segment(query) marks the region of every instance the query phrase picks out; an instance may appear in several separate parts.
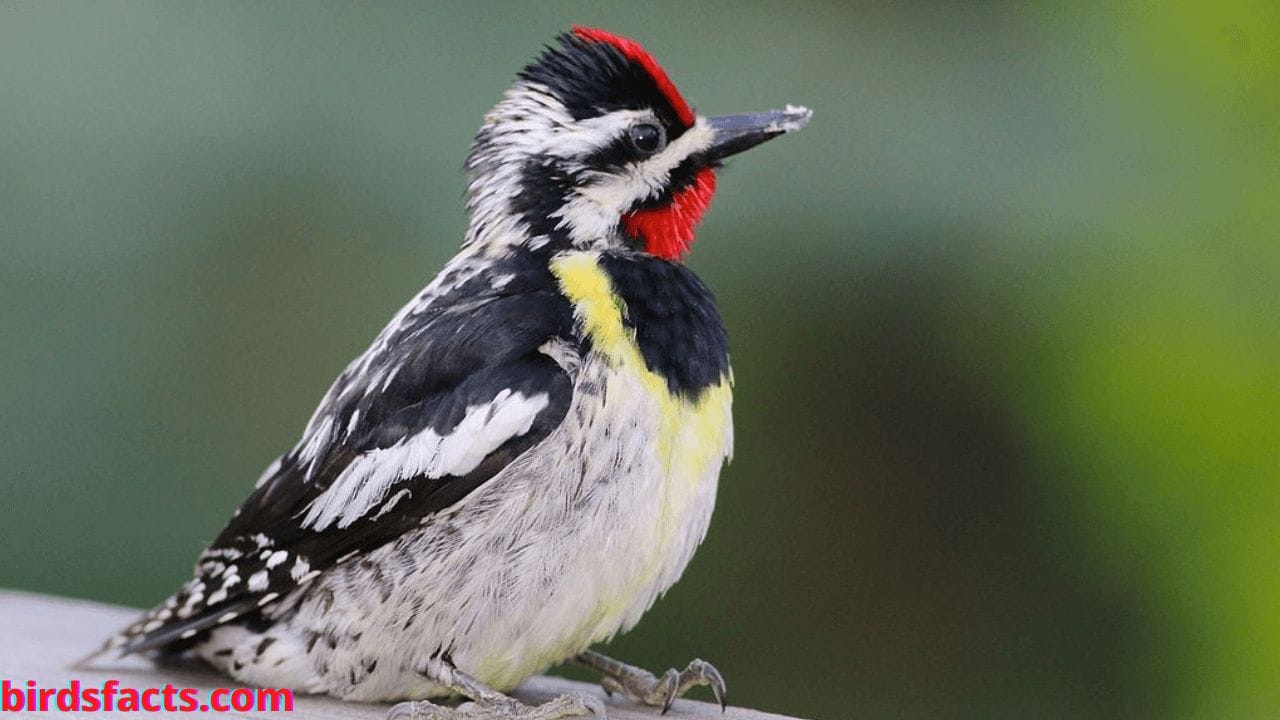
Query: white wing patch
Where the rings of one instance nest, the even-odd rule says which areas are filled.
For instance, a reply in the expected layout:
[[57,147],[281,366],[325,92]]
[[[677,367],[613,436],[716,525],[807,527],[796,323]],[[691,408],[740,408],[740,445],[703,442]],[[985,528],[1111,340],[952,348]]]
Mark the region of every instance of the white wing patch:
[[338,477],[330,487],[310,504],[302,524],[317,531],[333,526],[344,529],[365,515],[386,497],[396,483],[420,476],[435,478],[451,475],[464,475],[477,467],[485,457],[511,438],[527,433],[538,413],[548,406],[550,399],[546,392],[528,397],[505,388],[487,403],[468,406],[466,414],[453,431],[443,436],[428,428],[390,447],[373,450],[355,459]]

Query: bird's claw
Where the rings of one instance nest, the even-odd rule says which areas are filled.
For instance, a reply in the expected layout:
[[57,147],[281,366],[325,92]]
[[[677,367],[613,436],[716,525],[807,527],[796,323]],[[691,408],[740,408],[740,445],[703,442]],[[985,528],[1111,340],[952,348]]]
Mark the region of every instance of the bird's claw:
[[425,701],[402,702],[392,707],[385,720],[557,720],[568,717],[594,715],[597,720],[607,720],[607,712],[604,705],[598,698],[578,693],[566,693],[540,705],[527,705],[507,696],[492,697],[463,703],[456,707],[448,707]]
[[631,672],[618,675],[605,675],[600,682],[607,695],[620,694],[635,702],[662,708],[662,714],[667,714],[676,699],[695,686],[708,685],[723,712],[727,705],[727,689],[723,677],[715,667],[706,661],[695,659],[682,672],[670,668],[659,678],[648,672],[638,668],[630,668]]

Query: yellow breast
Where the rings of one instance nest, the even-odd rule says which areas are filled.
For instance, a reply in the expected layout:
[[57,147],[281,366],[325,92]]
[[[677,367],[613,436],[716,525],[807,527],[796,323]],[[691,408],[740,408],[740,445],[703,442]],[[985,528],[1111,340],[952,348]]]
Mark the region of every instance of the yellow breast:
[[[590,342],[591,352],[581,363],[573,408],[565,422],[575,435],[564,439],[565,452],[581,452],[580,438],[612,446],[586,453],[585,464],[574,463],[572,479],[577,483],[580,473],[599,473],[604,488],[591,496],[596,505],[579,513],[581,551],[561,550],[567,558],[557,577],[573,589],[535,607],[529,644],[488,657],[479,667],[479,675],[500,688],[516,684],[526,676],[633,627],[658,596],[677,581],[706,532],[714,502],[719,472],[732,447],[731,376],[726,370],[718,382],[695,392],[672,392],[666,378],[649,367],[626,317],[627,303],[618,295],[596,252],[572,252],[559,255],[550,264],[561,290],[573,306],[580,333]],[[638,443],[622,434],[643,433]],[[602,380],[603,390],[587,388]]]
[[625,302],[615,293],[609,276],[599,265],[597,253],[577,252],[560,255],[552,263],[551,268],[558,280],[562,291],[572,303],[583,331],[591,340],[594,347],[618,372],[633,373],[640,378],[643,388],[659,402],[662,414],[659,436],[653,439],[665,461],[669,478],[676,481],[685,480],[693,481],[705,475],[711,464],[716,467],[731,455],[731,372],[723,376],[718,384],[705,389],[694,399],[670,392],[667,380],[647,367],[631,330],[624,324]]

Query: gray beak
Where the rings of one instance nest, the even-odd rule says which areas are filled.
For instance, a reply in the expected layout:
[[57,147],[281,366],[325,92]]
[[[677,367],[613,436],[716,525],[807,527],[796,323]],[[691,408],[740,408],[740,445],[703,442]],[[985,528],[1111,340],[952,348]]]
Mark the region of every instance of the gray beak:
[[719,160],[741,152],[780,135],[801,130],[812,117],[812,111],[804,107],[787,105],[786,109],[718,116],[708,118],[708,124],[715,132],[715,138],[711,147],[704,152],[709,160]]

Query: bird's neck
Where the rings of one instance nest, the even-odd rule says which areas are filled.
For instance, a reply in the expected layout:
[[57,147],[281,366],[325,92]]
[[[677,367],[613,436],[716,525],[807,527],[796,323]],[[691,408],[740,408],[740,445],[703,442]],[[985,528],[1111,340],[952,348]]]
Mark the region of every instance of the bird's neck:
[[728,382],[729,364],[727,334],[711,293],[705,284],[684,265],[634,251],[611,252],[573,252],[558,254],[551,262],[551,271],[557,278],[563,294],[574,304],[584,337],[603,353],[616,355],[632,348],[654,376],[660,378],[671,394],[696,399],[709,389]]

